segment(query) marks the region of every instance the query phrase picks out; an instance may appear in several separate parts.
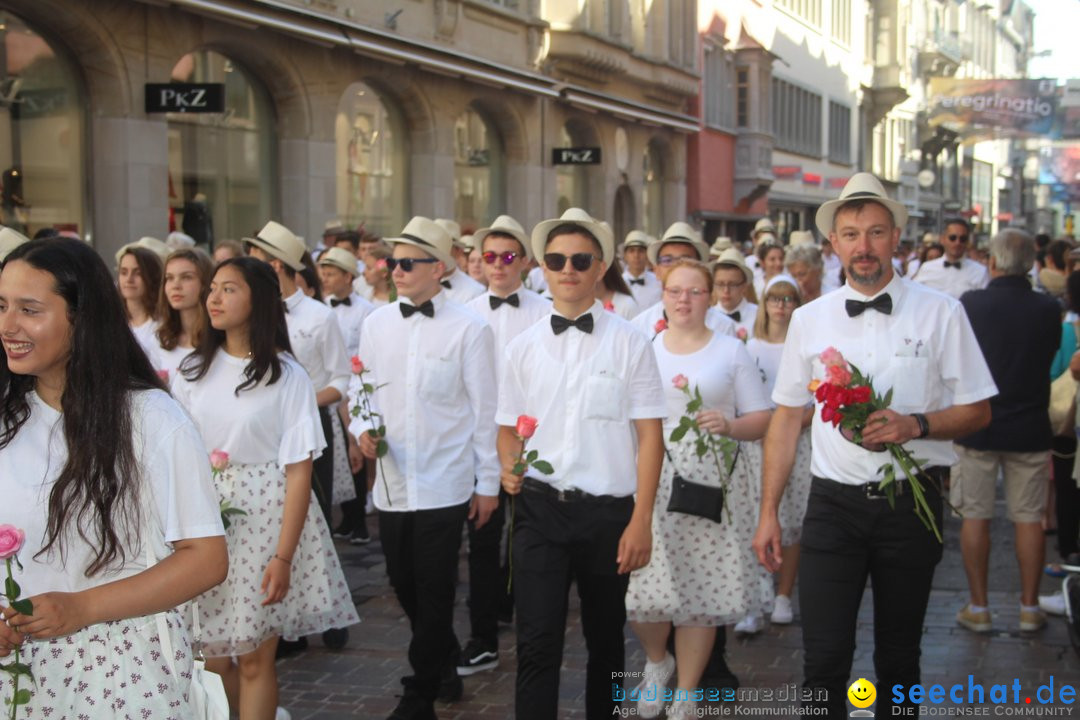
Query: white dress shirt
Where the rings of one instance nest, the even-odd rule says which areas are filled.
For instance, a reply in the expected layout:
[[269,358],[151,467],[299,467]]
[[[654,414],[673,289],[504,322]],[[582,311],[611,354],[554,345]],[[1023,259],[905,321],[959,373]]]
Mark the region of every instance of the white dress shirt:
[[510,341],[537,322],[548,317],[552,310],[552,303],[531,290],[521,287],[514,293],[518,296],[519,306],[515,307],[506,303],[501,304],[497,309],[492,311],[490,297],[494,294],[489,291],[465,305],[483,318],[493,330],[495,352],[494,357],[496,377],[502,376],[505,359],[504,351]]
[[354,292],[348,296],[349,304],[340,303],[334,307],[331,303],[331,296],[326,297],[326,304],[331,307],[342,334],[346,351],[346,356],[350,357],[357,352],[359,341],[361,325],[366,317],[376,306]]
[[[417,312],[404,319],[399,305],[412,304],[407,298],[376,309],[366,319],[362,329],[358,355],[368,370],[363,381],[376,387],[371,399],[374,410],[383,414],[389,451],[376,467],[382,468],[375,480],[374,503],[382,511],[411,511],[456,506],[469,501],[474,491],[483,496],[498,496],[501,468],[497,457],[495,416],[496,401],[493,332],[478,314],[449,299],[442,290],[432,300],[435,314],[431,319]],[[358,416],[353,419],[348,430],[357,437],[373,425]],[[359,376],[352,377],[349,402],[355,407],[360,390]]]
[[309,297],[298,289],[293,295],[285,299],[287,328],[293,355],[305,369],[310,378],[316,393],[328,387],[336,388],[344,396],[348,388],[350,374],[349,355],[346,350],[342,334],[333,312],[328,306]]
[[[664,308],[661,302],[641,312],[632,320],[632,324],[646,334],[648,338],[652,338],[657,332],[655,328],[657,322],[664,317]],[[705,323],[712,330],[721,334],[735,336],[736,324],[716,306],[710,306],[706,312]]]
[[562,489],[576,488],[596,495],[629,496],[637,491],[635,419],[666,418],[667,408],[656,361],[647,336],[615,314],[605,311],[598,300],[591,308],[595,329],[589,334],[572,327],[555,336],[549,319],[538,322],[516,337],[506,348],[504,370],[499,385],[499,403],[496,421],[500,426],[514,427],[520,414],[538,419],[536,434],[527,442],[527,450],[537,450],[539,458],[550,462],[555,472],[551,476],[535,472],[529,476]]
[[969,290],[984,289],[989,283],[990,278],[987,268],[982,264],[964,257],[960,260],[961,268],[945,267],[946,257],[941,257],[923,263],[913,279],[918,282],[947,294],[957,299]]
[[[736,330],[741,329],[745,330],[748,338],[753,336],[753,331],[754,325],[758,311],[758,305],[751,303],[744,297],[740,302],[730,313],[719,304],[715,305],[715,309],[721,313],[735,324]],[[736,312],[740,314],[739,320],[736,320],[730,315]]]
[[525,286],[529,289],[537,293],[542,294],[547,290],[547,285],[544,273],[543,268],[538,266],[530,270],[525,281]]
[[822,254],[822,258],[824,267],[822,282],[822,295],[840,287],[842,283],[841,278],[842,262],[838,256],[834,253],[828,256]]
[[[776,404],[801,408],[813,399],[807,385],[814,379],[825,380],[825,368],[818,355],[830,346],[838,349],[848,361],[873,378],[874,390],[883,396],[892,387],[892,409],[901,414],[933,412],[959,404],[971,404],[991,397],[998,392],[961,303],[915,282],[894,276],[882,292],[890,294],[894,309],[887,315],[869,308],[857,317],[849,317],[844,306],[848,299],[863,301],[871,299],[846,286],[795,310],[785,342],[773,394]],[[881,479],[878,469],[888,458],[887,454],[868,451],[844,439],[837,428],[821,421],[820,412],[815,412],[812,428],[812,474],[854,486]],[[914,457],[924,460],[923,467],[953,465],[957,459],[950,441],[917,439],[904,445]],[[900,467],[896,467],[897,477],[903,477]]]
[[618,292],[614,292],[611,303],[615,313],[627,321],[631,320],[641,312],[642,307],[638,304],[633,295],[628,295]]
[[[352,286],[354,292],[367,299],[370,299],[373,289],[367,282],[363,274],[359,274],[354,280]],[[362,265],[362,263],[358,261],[358,265]]]
[[456,268],[452,274],[442,279],[441,283],[450,283],[450,287],[443,286],[448,299],[459,304],[465,304],[486,292],[486,287]]
[[[642,276],[634,277],[627,268],[622,274],[640,308],[645,309],[661,301],[662,293],[662,284],[652,271],[646,270]],[[633,284],[632,281],[638,279],[644,279],[644,285]]]

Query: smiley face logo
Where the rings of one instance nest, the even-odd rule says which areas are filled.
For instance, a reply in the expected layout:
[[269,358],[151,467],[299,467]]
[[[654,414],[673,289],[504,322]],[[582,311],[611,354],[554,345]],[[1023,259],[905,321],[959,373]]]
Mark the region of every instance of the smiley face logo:
[[876,688],[872,683],[864,678],[859,678],[849,687],[847,695],[850,702],[856,708],[864,709],[873,704],[876,698]]

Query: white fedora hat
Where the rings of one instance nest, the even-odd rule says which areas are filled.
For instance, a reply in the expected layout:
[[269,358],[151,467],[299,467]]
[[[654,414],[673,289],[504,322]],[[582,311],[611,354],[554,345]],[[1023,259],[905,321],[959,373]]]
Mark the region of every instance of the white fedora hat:
[[714,257],[718,257],[727,250],[733,248],[733,242],[731,238],[727,236],[719,236],[714,241],[710,249],[710,255]]
[[613,235],[609,227],[592,217],[586,212],[579,208],[568,208],[560,218],[545,220],[535,226],[531,235],[531,241],[534,257],[539,258],[543,257],[548,240],[548,234],[558,226],[566,224],[575,225],[581,228],[596,238],[601,247],[605,265],[610,267],[614,257],[614,240]]
[[755,236],[759,233],[764,231],[771,232],[775,232],[775,227],[770,217],[763,217],[756,222],[751,235]]
[[188,234],[178,231],[168,233],[165,243],[171,250],[185,249],[194,247],[196,243],[194,239]]
[[509,215],[500,215],[487,227],[476,230],[473,234],[474,247],[482,249],[484,241],[490,234],[501,234],[508,235],[518,240],[522,247],[527,259],[533,259],[532,249],[527,236],[521,224]]
[[660,239],[649,245],[647,252],[650,263],[656,267],[658,263],[659,252],[666,243],[684,243],[693,246],[698,255],[698,260],[707,261],[709,257],[709,248],[701,238],[701,234],[686,222],[677,221],[668,228]]
[[454,245],[458,247],[463,247],[461,240],[461,229],[459,223],[451,219],[437,218],[433,221],[444,229],[451,238]]
[[317,264],[331,266],[344,271],[355,277],[359,275],[356,258],[352,253],[342,248],[332,247],[323,252],[320,256]]
[[126,244],[117,251],[115,255],[115,260],[118,265],[124,255],[132,248],[138,248],[151,251],[155,254],[163,261],[172,253],[174,249],[159,239],[149,236],[143,236],[138,241]]
[[256,246],[273,257],[283,262],[297,272],[302,271],[304,267],[302,260],[306,248],[302,240],[284,226],[274,221],[269,221],[259,232],[255,238],[243,238],[243,242]]
[[647,248],[655,239],[643,231],[639,230],[632,230],[627,235],[623,244],[623,249],[634,247],[643,247]]
[[447,269],[457,268],[457,264],[452,255],[453,239],[439,220],[434,220],[421,216],[414,216],[398,236],[383,239],[389,244],[405,244],[417,247],[443,263]]
[[745,261],[743,254],[737,249],[731,247],[721,252],[715,262],[713,267],[726,266],[735,267],[742,271],[747,279],[747,281],[752,283],[754,279],[754,274]]
[[794,230],[789,235],[789,246],[808,245],[816,245],[813,232],[808,230]]
[[14,230],[8,227],[0,227],[0,264],[4,261],[8,254],[17,247],[29,241],[29,238]]
[[833,230],[833,224],[836,211],[844,204],[854,201],[872,201],[880,204],[891,212],[895,226],[902,229],[907,223],[908,213],[904,205],[888,197],[880,181],[870,173],[861,172],[852,176],[842,190],[838,199],[828,201],[822,204],[816,213],[815,222],[819,231],[827,238]]

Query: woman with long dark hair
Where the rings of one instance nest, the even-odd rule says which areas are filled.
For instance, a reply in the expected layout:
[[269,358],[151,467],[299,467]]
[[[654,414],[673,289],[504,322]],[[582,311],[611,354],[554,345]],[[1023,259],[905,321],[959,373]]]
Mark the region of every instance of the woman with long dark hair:
[[631,320],[643,309],[639,306],[622,274],[622,268],[618,258],[613,258],[611,265],[597,283],[595,293],[596,299],[600,301],[606,310],[616,313],[626,320]]
[[162,285],[158,305],[161,322],[155,335],[157,346],[150,352],[150,359],[156,371],[168,382],[176,373],[182,360],[198,346],[209,324],[205,303],[208,295],[211,275],[213,270],[212,262],[203,250],[191,248],[178,250],[170,254],[165,263],[164,279]]
[[359,622],[320,507],[311,498],[312,459],[326,447],[311,380],[292,355],[277,278],[269,264],[248,256],[224,261],[215,269],[207,302],[211,325],[195,353],[184,360],[172,388],[198,424],[207,450],[228,452],[229,466],[214,476],[220,501],[247,514],[233,516],[226,534],[232,570],[226,582],[201,598],[199,608],[208,668],[222,675],[232,704],[244,719],[274,719],[278,693],[274,659],[279,637],[292,639]]
[[[0,356],[0,486],[4,499],[0,520],[25,530],[25,543],[13,576],[34,607],[30,616],[5,607],[0,625],[0,657],[25,638],[20,660],[32,670],[28,717],[76,717],[127,716],[186,719],[193,713],[186,699],[193,657],[185,621],[175,608],[222,581],[227,573],[227,556],[208,459],[196,430],[185,412],[166,392],[132,333],[107,266],[91,248],[80,241],[55,238],[28,242],[10,253],[0,275],[0,336],[5,351]],[[151,661],[163,647],[156,613],[165,613],[173,663]],[[0,697],[12,697],[12,675],[0,672]],[[88,662],[87,658],[108,656],[108,664]]]
[[151,250],[132,244],[121,250],[117,259],[118,275],[118,288],[124,303],[124,310],[132,331],[139,343],[148,355],[157,344],[153,337],[158,327],[157,303],[162,281],[163,264],[160,256]]

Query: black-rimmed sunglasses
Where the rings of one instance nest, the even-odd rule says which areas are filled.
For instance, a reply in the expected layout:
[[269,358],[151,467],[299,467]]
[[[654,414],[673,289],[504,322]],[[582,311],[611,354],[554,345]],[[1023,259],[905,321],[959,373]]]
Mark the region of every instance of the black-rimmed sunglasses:
[[594,260],[601,260],[590,253],[575,253],[569,256],[559,253],[546,253],[544,256],[544,264],[550,270],[557,272],[564,270],[568,258],[573,269],[579,272],[585,272],[590,268]]
[[399,259],[393,258],[387,258],[386,263],[387,267],[391,273],[399,266],[406,273],[412,272],[416,263],[423,263],[427,264],[431,263],[440,262],[434,258],[403,258]]
[[496,260],[500,260],[502,265],[507,266],[513,263],[520,255],[513,251],[509,251],[501,253],[497,253],[493,251],[487,251],[482,253],[482,258],[485,263],[490,265],[495,264]]

